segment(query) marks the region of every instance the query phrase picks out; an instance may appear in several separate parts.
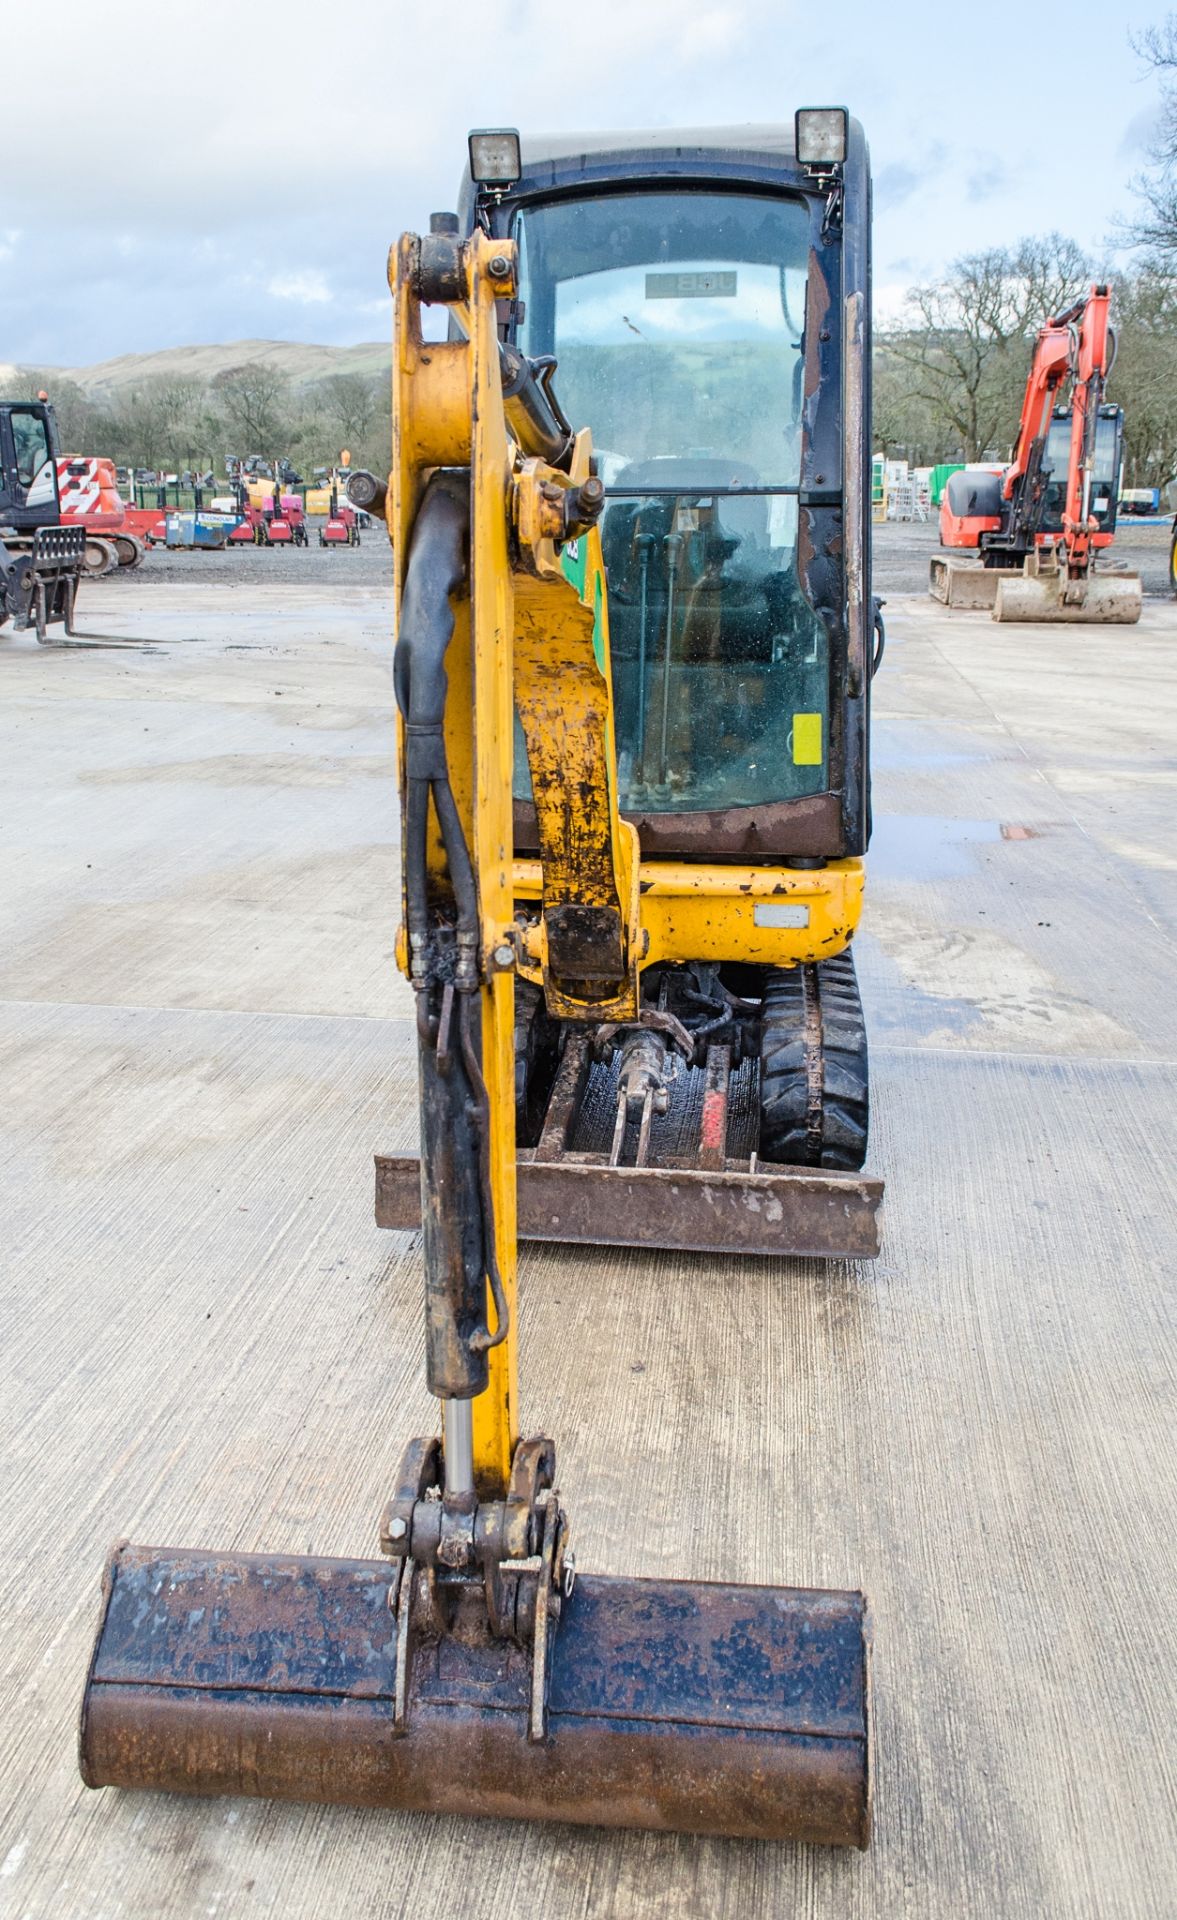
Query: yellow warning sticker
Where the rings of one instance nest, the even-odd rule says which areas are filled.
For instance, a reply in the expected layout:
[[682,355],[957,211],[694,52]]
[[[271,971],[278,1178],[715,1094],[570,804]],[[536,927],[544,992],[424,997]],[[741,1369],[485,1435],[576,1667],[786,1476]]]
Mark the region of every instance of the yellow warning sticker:
[[818,712],[796,713],[793,717],[792,737],[793,747],[792,757],[795,765],[821,765],[823,756],[822,737],[822,714]]

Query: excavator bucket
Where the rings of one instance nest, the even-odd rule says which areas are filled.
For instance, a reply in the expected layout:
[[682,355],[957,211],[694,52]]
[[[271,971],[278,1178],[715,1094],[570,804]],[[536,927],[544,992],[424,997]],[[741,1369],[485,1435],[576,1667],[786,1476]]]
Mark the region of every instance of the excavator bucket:
[[398,1563],[231,1555],[121,1545],[105,1569],[101,1623],[82,1706],[79,1759],[86,1784],[591,1824],[866,1847],[870,1829],[869,1632],[861,1594],[648,1579],[580,1577],[567,1600],[547,1658],[541,1725],[535,1725],[533,1667],[527,1653],[484,1634],[436,1636],[415,1630],[398,1678]]
[[1070,580],[1061,572],[1033,572],[1028,568],[1023,572],[999,575],[991,617],[1000,623],[1019,622],[1074,624],[1136,624],[1142,612],[1142,586],[1139,574],[1107,572],[1089,575],[1085,580]]

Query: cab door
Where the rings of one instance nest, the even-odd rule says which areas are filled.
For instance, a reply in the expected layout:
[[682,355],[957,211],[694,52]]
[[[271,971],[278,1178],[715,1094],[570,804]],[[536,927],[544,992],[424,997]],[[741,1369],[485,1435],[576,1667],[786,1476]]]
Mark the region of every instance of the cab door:
[[45,405],[32,402],[6,405],[0,409],[0,522],[21,531],[29,531],[39,526],[56,524],[61,519],[56,466],[57,444],[52,415]]

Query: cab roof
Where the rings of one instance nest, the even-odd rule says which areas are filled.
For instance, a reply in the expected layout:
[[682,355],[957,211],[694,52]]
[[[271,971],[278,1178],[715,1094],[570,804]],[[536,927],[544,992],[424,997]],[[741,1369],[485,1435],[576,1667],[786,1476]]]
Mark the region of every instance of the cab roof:
[[548,162],[567,162],[578,157],[598,162],[603,156],[656,152],[668,156],[701,150],[712,150],[734,155],[759,155],[770,161],[794,158],[794,127],[791,119],[786,123],[750,123],[716,127],[662,128],[523,136],[521,141],[524,172],[540,169]]
[[[663,177],[688,176],[731,184],[783,185],[804,191],[811,185],[796,159],[793,116],[786,121],[715,126],[636,129],[521,135],[522,178],[504,197],[495,222],[506,220],[508,209],[526,199],[623,185],[627,179],[651,184]],[[850,116],[846,176],[849,202],[865,211],[868,199],[869,162],[862,126]],[[462,232],[470,233],[475,216],[476,194],[467,164],[459,190],[458,213]]]
[[[714,126],[634,129],[521,135],[522,176],[514,192],[523,197],[554,191],[575,190],[581,175],[587,185],[622,181],[629,172],[637,179],[690,172],[693,164],[703,175],[737,182],[745,177],[768,182],[783,175],[802,184],[803,173],[796,161],[793,116],[784,122]],[[860,124],[851,116],[848,129],[851,170],[866,162],[865,140]],[[460,190],[459,207],[468,231],[475,192],[467,165]]]

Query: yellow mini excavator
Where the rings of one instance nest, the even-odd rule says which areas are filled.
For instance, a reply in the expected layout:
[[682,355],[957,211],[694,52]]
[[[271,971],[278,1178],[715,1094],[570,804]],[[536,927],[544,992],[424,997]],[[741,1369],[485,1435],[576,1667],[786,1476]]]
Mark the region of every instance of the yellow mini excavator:
[[395,561],[404,910],[398,957],[416,995],[421,1155],[378,1162],[378,1219],[423,1228],[427,1384],[440,1402],[439,1432],[411,1442],[394,1477],[374,1562],[121,1547],[112,1555],[82,1717],[81,1766],[87,1782],[867,1845],[870,1820],[867,1614],[862,1594],[575,1574],[551,1440],[520,1437],[516,1347],[516,1236],[829,1257],[875,1253],[881,1182],[865,1178],[866,1046],[849,945],[860,912],[868,821],[867,710],[882,628],[869,593],[869,175],[862,130],[840,109],[807,109],[793,126],[563,140],[524,155],[510,129],[476,133],[459,209],[394,249],[393,473],[352,483],[389,525]]

